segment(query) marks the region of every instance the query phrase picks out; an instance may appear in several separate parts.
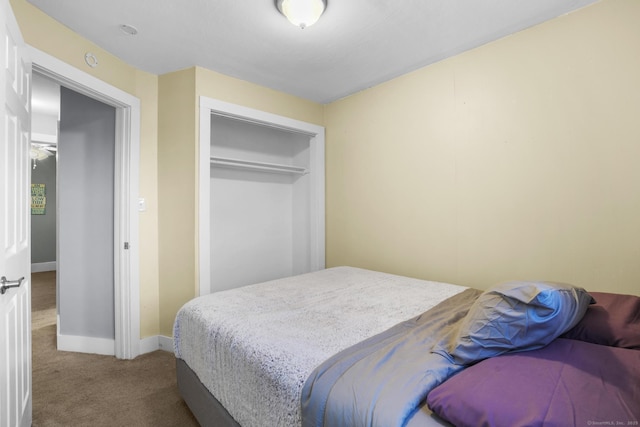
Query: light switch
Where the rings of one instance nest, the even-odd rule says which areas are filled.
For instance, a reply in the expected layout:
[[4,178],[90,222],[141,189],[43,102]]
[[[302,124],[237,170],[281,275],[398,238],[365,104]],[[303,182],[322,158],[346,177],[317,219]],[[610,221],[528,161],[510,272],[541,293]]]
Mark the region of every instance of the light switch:
[[146,202],[144,198],[139,198],[138,203],[138,208],[139,212],[143,212],[146,211]]

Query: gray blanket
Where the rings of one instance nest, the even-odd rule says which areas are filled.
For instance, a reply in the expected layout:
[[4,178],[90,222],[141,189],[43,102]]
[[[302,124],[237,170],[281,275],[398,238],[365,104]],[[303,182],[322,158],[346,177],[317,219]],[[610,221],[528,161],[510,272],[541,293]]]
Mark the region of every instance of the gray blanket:
[[463,368],[454,364],[444,357],[430,350],[452,333],[456,325],[466,314],[481,292],[474,289],[468,289],[439,304],[425,313],[342,351],[321,364],[306,381],[302,391],[302,415],[304,427],[333,426],[378,426],[383,427],[404,426],[419,408],[429,391]]

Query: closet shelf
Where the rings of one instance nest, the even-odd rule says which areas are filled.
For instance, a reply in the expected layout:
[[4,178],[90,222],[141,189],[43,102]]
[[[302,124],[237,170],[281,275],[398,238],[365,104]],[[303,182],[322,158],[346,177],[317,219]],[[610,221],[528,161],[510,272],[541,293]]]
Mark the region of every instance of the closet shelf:
[[274,173],[291,174],[305,175],[309,173],[306,168],[302,167],[287,165],[253,161],[222,157],[210,156],[210,164],[222,167],[248,169]]

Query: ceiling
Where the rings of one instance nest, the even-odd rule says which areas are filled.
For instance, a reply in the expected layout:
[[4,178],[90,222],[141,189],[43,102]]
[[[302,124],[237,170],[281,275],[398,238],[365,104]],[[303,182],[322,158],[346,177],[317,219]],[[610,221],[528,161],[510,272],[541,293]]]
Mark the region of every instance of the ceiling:
[[[277,10],[273,0],[32,0],[28,1],[63,24],[134,67],[158,75],[195,66],[199,66],[320,103],[328,103],[427,65],[593,3],[598,0],[329,0],[326,12],[315,25],[303,30],[289,23]],[[120,30],[121,23],[133,26],[139,31],[134,37]]]

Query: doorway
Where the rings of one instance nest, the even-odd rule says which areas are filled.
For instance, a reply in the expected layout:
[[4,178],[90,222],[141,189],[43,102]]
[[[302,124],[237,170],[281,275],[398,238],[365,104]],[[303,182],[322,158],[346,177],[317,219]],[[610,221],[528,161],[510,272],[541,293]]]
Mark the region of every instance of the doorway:
[[[32,230],[32,263],[37,267],[53,265],[57,271],[57,346],[59,350],[115,355],[114,313],[114,198],[115,108],[60,85],[38,73],[34,73],[32,89],[32,195]],[[41,272],[45,268],[34,268]]]
[[[115,159],[113,224],[114,308],[115,315],[113,324],[115,340],[110,353],[121,359],[131,359],[140,354],[139,317],[138,218],[137,204],[138,198],[139,144],[140,126],[140,103],[138,99],[112,86],[37,49],[30,47],[29,53],[33,63],[33,70],[65,87],[115,108]],[[94,348],[95,341],[90,340],[82,343],[82,351],[102,353]],[[90,349],[83,348],[88,341]]]

